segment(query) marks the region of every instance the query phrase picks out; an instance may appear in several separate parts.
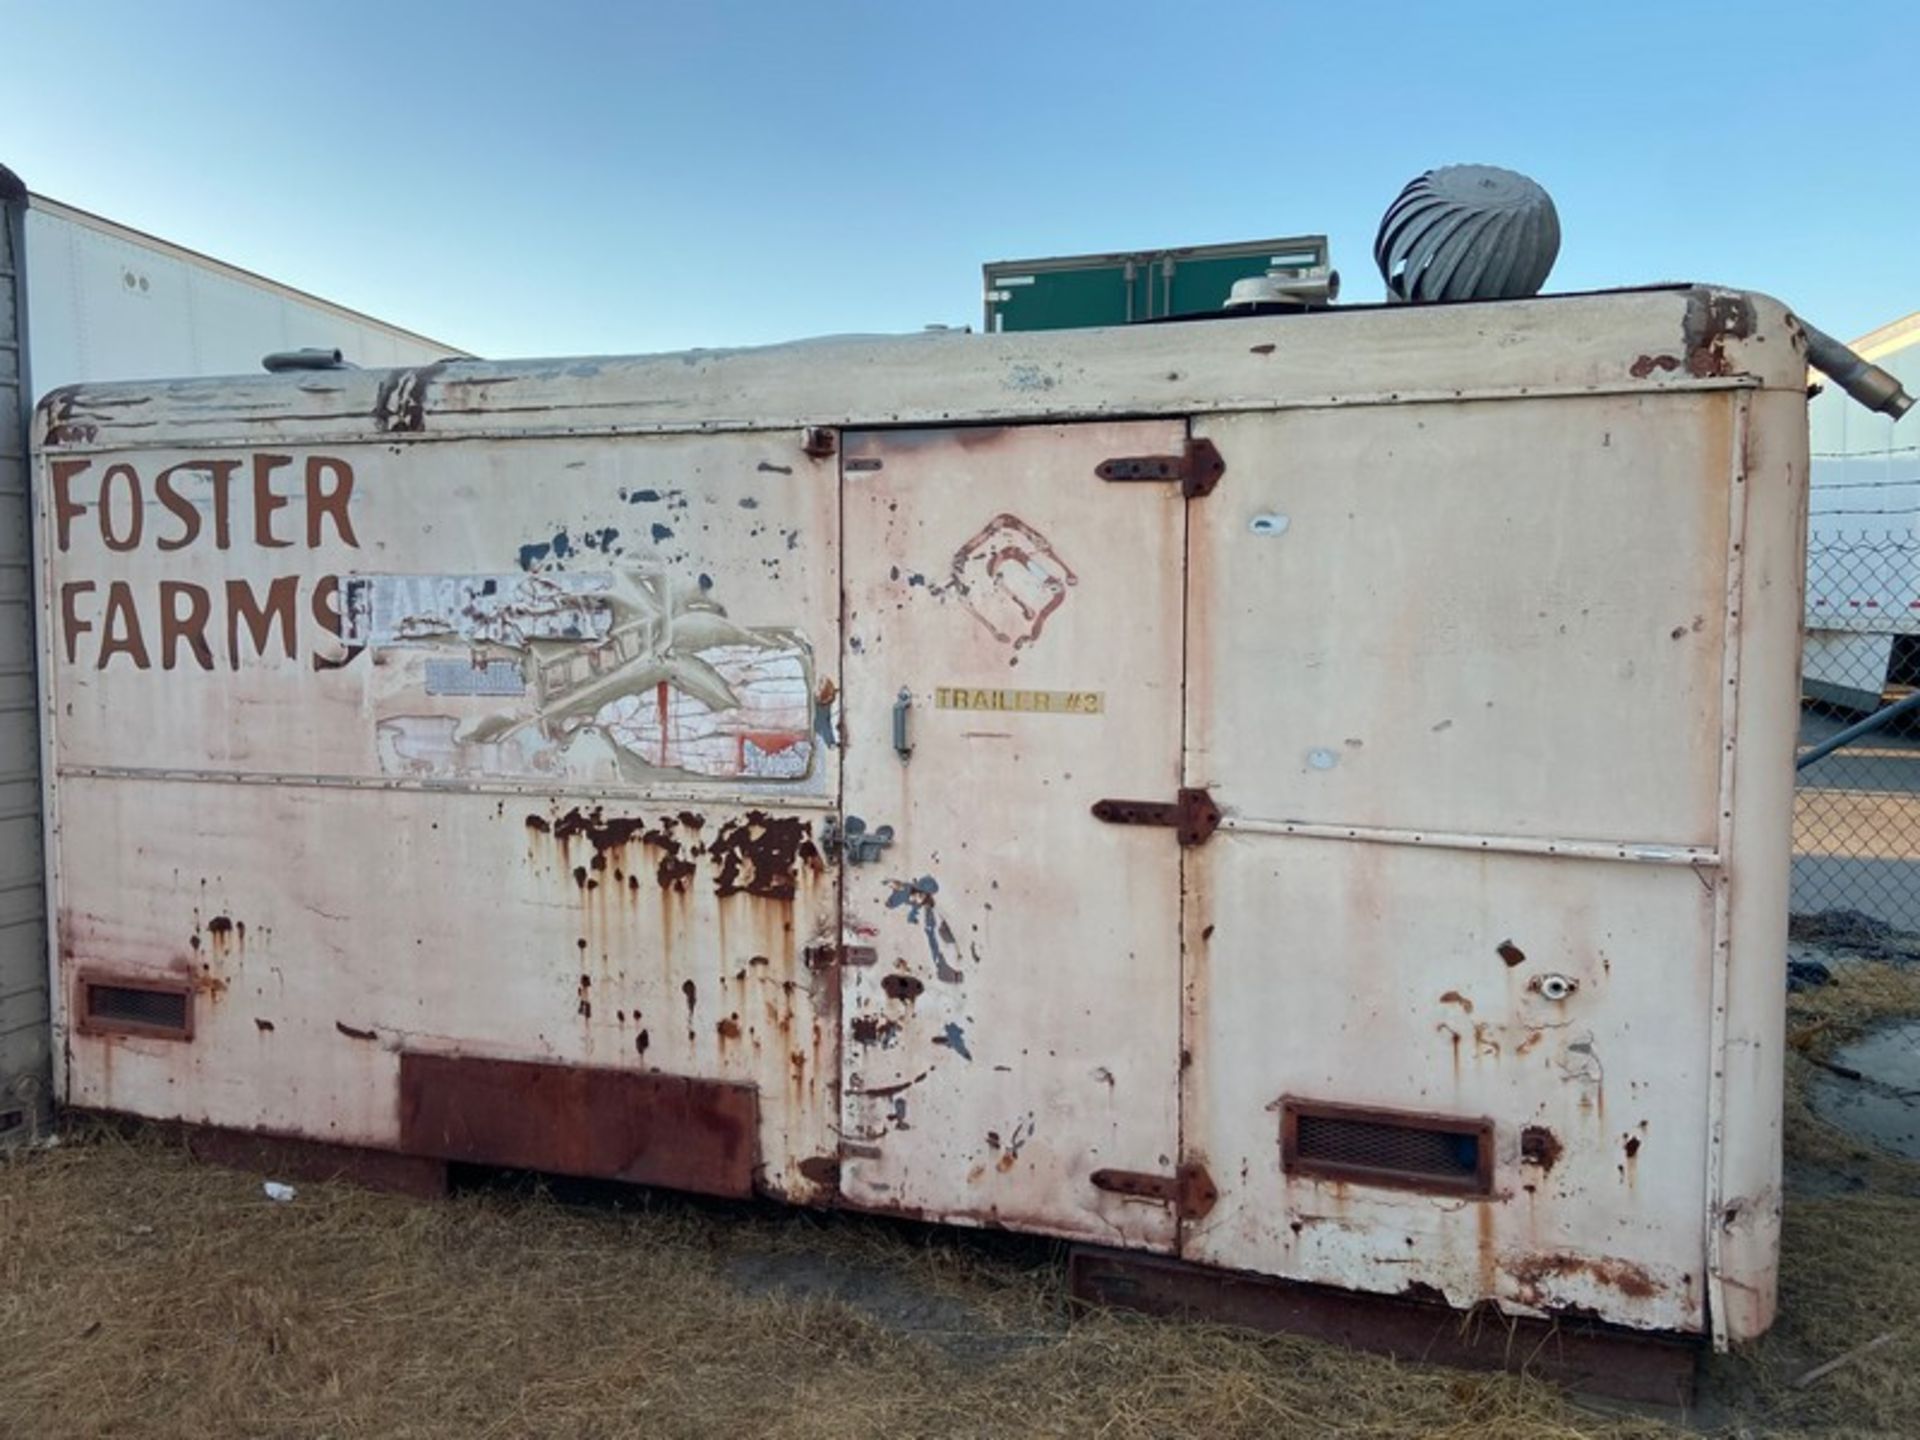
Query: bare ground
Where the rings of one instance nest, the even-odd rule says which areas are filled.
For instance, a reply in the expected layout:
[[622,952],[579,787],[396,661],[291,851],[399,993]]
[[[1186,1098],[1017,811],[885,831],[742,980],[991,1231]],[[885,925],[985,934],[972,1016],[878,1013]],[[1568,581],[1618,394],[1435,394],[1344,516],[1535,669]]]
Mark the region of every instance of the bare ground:
[[[1298,1339],[1100,1314],[1068,1321],[1057,1251],[854,1218],[708,1205],[633,1191],[582,1197],[532,1186],[478,1191],[432,1205],[336,1185],[303,1185],[290,1205],[266,1200],[258,1178],[194,1163],[166,1141],[82,1129],[58,1146],[0,1160],[0,1436],[410,1437],[443,1436],[667,1437],[1172,1436],[1584,1437],[1920,1434],[1920,1166],[1878,1157],[1816,1120],[1803,1099],[1812,1064],[1879,1016],[1920,1013],[1920,975],[1900,965],[1849,965],[1834,985],[1793,999],[1788,1107],[1790,1184],[1780,1325],[1761,1346],[1707,1365],[1701,1411],[1688,1416],[1629,1413],[1576,1403],[1542,1382],[1393,1363]],[[1804,1389],[1793,1377],[1888,1331],[1894,1340]]]

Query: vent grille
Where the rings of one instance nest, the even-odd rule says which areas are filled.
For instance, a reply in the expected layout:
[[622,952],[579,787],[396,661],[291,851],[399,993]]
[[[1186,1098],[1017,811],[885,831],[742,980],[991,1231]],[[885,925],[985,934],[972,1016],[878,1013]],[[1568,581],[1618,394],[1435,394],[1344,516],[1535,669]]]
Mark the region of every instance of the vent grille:
[[83,1029],[95,1033],[125,1033],[184,1039],[191,1037],[191,994],[185,986],[139,985],[88,980],[83,982]]
[[1459,1193],[1490,1194],[1492,1179],[1492,1122],[1425,1115],[1303,1101],[1288,1100],[1283,1106],[1282,1163],[1289,1172],[1364,1183]]

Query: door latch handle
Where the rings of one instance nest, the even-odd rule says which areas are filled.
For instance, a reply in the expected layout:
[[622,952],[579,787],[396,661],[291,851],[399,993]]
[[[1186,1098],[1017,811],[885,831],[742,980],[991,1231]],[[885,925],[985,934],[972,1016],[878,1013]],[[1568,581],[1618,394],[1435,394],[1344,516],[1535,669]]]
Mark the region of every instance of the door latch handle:
[[905,687],[901,687],[893,707],[893,747],[903,763],[910,759],[913,750],[909,730],[909,717],[912,704],[911,692]]
[[821,828],[819,844],[826,858],[832,863],[844,858],[848,865],[871,864],[879,858],[880,852],[891,845],[894,835],[893,827],[883,824],[870,831],[859,816],[848,816],[842,823],[838,817],[829,816]]

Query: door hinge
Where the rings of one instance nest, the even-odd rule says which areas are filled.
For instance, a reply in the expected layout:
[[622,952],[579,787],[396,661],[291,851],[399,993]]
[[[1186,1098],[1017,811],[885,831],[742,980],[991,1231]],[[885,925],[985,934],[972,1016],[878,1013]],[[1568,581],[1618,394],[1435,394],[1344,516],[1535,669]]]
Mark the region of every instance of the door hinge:
[[1198,1220],[1212,1211],[1218,1199],[1218,1191],[1203,1164],[1192,1162],[1181,1165],[1172,1176],[1157,1173],[1114,1169],[1096,1170],[1089,1179],[1096,1188],[1115,1194],[1153,1200],[1169,1204],[1181,1220]]
[[1208,495],[1216,488],[1226,468],[1224,458],[1211,440],[1203,438],[1187,439],[1182,454],[1113,457],[1096,466],[1096,475],[1104,481],[1117,482],[1179,480],[1183,497],[1190,499]]
[[1095,818],[1114,824],[1169,826],[1175,828],[1178,843],[1183,846],[1196,846],[1205,843],[1219,826],[1222,817],[1219,808],[1205,788],[1181,788],[1172,803],[1119,799],[1101,799],[1091,807]]

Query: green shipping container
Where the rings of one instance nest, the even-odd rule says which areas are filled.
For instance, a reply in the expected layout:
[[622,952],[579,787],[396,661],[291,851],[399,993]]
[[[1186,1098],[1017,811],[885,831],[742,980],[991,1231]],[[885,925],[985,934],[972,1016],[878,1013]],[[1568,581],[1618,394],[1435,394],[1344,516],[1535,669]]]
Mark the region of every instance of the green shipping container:
[[1266,240],[1128,253],[993,262],[983,267],[987,332],[1039,330],[1109,326],[1214,312],[1222,308],[1235,281],[1276,270],[1299,271],[1328,265],[1326,236],[1302,236]]

